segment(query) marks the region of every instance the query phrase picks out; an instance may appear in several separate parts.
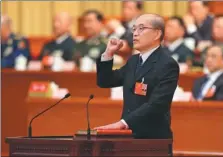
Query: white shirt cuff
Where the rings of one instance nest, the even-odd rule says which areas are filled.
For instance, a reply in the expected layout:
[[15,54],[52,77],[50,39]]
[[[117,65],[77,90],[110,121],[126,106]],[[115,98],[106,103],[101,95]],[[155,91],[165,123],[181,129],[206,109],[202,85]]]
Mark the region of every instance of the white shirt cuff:
[[197,31],[197,28],[195,24],[190,24],[189,26],[188,24],[187,31],[190,35],[191,34]]
[[127,123],[126,123],[124,119],[121,119],[121,121],[126,127],[127,130],[129,128]]
[[104,52],[101,56],[101,60],[102,62],[105,61],[109,61],[113,59],[113,56],[111,56],[105,53]]

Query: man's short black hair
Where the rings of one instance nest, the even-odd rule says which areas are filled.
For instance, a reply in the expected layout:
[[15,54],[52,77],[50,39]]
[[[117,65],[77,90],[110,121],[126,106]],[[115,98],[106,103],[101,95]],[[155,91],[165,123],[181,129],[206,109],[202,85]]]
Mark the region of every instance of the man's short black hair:
[[136,4],[136,8],[139,10],[143,10],[143,2],[138,0],[131,1],[129,0],[124,0],[123,3],[128,2],[134,2]]
[[184,22],[182,18],[178,16],[173,16],[168,19],[170,20],[174,20],[178,21],[179,24],[184,30],[186,33],[186,27]]
[[87,11],[83,13],[83,17],[88,15],[91,14],[95,14],[98,21],[103,22],[104,21],[104,17],[102,13],[97,10],[87,10]]

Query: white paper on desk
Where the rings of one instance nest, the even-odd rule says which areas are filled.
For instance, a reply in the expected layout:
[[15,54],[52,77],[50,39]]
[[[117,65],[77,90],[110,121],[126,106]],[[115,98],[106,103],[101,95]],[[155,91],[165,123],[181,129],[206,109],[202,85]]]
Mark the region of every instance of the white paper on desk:
[[65,61],[63,64],[63,71],[73,71],[75,68],[75,63],[72,61]]
[[187,72],[188,70],[189,69],[187,64],[185,63],[179,63],[180,73],[182,74]]
[[53,92],[52,98],[59,99],[63,98],[67,93],[69,93],[68,89],[64,88],[60,88],[54,91]]
[[182,89],[182,88],[178,86],[175,91],[173,98],[173,101],[190,101],[191,97],[191,92],[187,92]]
[[63,71],[64,58],[63,60],[63,58],[59,56],[55,56],[54,59],[54,61],[52,67],[52,71],[56,71],[55,72],[59,71]]
[[31,71],[38,71],[42,70],[42,65],[41,61],[30,61],[28,64],[28,65],[27,69]]
[[86,56],[82,58],[80,64],[80,70],[83,72],[92,72],[94,64],[94,62],[90,57]]
[[114,87],[116,88],[111,88],[111,99],[114,100],[123,100],[123,87]]

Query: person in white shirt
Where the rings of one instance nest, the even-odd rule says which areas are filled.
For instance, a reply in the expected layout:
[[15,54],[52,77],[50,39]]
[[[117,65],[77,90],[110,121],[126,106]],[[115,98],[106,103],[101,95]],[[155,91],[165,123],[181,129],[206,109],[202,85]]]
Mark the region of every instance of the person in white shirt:
[[192,92],[194,101],[195,100],[201,101],[206,100],[217,100],[222,101],[223,99],[223,45],[219,45],[215,44],[208,49],[207,54],[205,60],[205,65],[207,68],[209,72],[210,73],[206,75],[201,78],[197,79],[194,84]]

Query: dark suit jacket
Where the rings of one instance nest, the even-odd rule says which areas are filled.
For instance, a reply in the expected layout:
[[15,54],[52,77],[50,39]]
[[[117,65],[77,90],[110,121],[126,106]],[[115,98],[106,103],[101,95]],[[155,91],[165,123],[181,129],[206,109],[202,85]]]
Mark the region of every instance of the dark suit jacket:
[[[215,84],[212,84],[216,86],[216,90],[213,96],[211,97],[205,98],[202,100],[221,100],[222,102],[223,98],[223,75],[222,73],[214,83]],[[195,81],[193,86],[192,93],[194,98],[198,98],[197,97],[200,92],[201,88],[205,81],[206,76],[204,76],[196,80]]]
[[[136,138],[149,138],[153,139],[158,138],[172,138],[172,132],[170,126],[171,123],[170,110],[173,95],[177,86],[179,75],[179,67],[176,61],[171,57],[164,52],[160,46],[156,51],[155,50],[144,63],[142,68],[139,72],[139,75],[135,76],[135,72],[139,58],[139,54],[131,56],[126,64],[121,68],[117,70],[112,70],[113,61],[109,61],[101,62],[100,59],[97,62],[97,83],[99,87],[106,88],[115,87],[119,86],[123,86],[123,93],[124,101],[123,110],[121,118],[125,120],[129,127],[133,132]],[[147,84],[147,92],[146,96],[136,95],[134,92],[134,87],[136,82],[141,82],[144,77],[144,83]]]
[[63,52],[62,57],[64,60],[68,61],[72,61],[73,59],[74,52],[76,45],[76,43],[74,39],[70,36],[69,37],[65,39],[62,43],[58,44],[57,44],[55,40],[53,40],[45,44],[44,45],[40,53],[39,59],[42,60],[43,57],[47,55],[50,55],[54,53],[54,51],[58,50]]
[[174,55],[178,55],[178,60],[176,60],[180,63],[184,63],[188,60],[187,59],[193,60],[194,54],[188,47],[187,48],[183,42],[182,44],[177,47],[174,51],[170,51],[166,46],[164,49],[168,54],[172,56]]
[[196,41],[205,40],[211,40],[212,38],[212,31],[213,19],[214,19],[213,17],[209,15],[204,21],[202,25],[200,26],[197,25],[197,31],[191,34],[188,35],[191,37],[193,37]]

